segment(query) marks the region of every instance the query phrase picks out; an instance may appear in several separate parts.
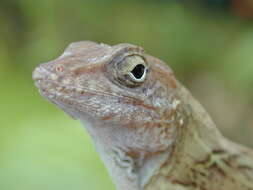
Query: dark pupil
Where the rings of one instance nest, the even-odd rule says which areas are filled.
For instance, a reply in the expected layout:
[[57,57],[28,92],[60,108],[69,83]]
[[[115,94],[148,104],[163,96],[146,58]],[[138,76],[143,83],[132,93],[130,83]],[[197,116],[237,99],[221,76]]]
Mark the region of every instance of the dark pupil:
[[135,78],[140,79],[143,75],[145,70],[145,66],[141,64],[136,65],[135,67],[131,72],[134,76]]

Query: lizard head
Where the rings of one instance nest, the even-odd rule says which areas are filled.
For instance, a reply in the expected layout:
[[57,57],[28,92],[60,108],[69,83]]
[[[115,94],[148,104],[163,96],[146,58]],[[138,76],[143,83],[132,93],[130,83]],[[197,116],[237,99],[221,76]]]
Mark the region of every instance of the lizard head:
[[[134,45],[126,44],[121,44],[113,46],[86,41],[71,43],[60,57],[50,62],[41,64],[33,73],[33,77],[40,92],[43,96],[73,117],[82,121],[88,126],[88,130],[96,143],[100,144],[105,149],[115,146],[114,147],[115,154],[121,155],[118,151],[122,151],[133,159],[139,159],[156,152],[163,151],[169,147],[177,134],[176,126],[183,123],[178,111],[180,102],[175,92],[179,85],[174,77],[170,68],[161,61],[144,53],[142,48]],[[135,167],[141,167],[141,162],[135,162]]]

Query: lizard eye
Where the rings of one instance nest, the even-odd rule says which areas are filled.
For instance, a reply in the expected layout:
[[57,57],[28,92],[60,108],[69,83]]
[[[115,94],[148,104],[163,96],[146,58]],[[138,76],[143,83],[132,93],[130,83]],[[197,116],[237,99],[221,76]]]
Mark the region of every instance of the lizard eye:
[[129,74],[132,79],[137,81],[141,81],[145,79],[146,72],[146,68],[145,65],[141,64],[138,64],[138,66],[137,64]]
[[117,65],[116,71],[117,77],[120,83],[122,83],[130,87],[133,87],[141,85],[145,80],[147,75],[148,70],[147,65],[143,58],[141,56],[137,55],[130,55],[132,56],[128,56],[125,58],[120,62]]

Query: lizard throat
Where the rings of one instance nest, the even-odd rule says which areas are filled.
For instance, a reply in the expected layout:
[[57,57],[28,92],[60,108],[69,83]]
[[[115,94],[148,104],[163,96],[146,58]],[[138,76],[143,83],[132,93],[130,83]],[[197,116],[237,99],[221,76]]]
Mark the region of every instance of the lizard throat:
[[91,120],[87,121],[87,118],[81,118],[80,120],[92,138],[96,149],[99,153],[103,161],[107,168],[109,173],[118,189],[125,190],[131,189],[132,190],[139,190],[144,189],[145,186],[151,179],[159,170],[164,163],[169,159],[171,152],[169,149],[173,146],[169,146],[165,149],[152,152],[144,149],[138,149],[131,147],[125,145],[128,143],[124,143],[124,140],[116,138],[122,136],[117,129],[120,126],[106,126],[98,121]]

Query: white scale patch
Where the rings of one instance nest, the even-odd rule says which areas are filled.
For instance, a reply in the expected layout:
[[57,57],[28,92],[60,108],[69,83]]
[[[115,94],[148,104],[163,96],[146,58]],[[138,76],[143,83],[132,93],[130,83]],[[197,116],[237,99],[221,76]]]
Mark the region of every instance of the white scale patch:
[[131,180],[137,179],[137,174],[135,170],[135,166],[134,161],[131,157],[126,155],[124,151],[118,148],[116,148],[113,150],[114,154],[114,158],[116,162],[116,164],[120,166],[121,167],[126,169],[127,175]]

